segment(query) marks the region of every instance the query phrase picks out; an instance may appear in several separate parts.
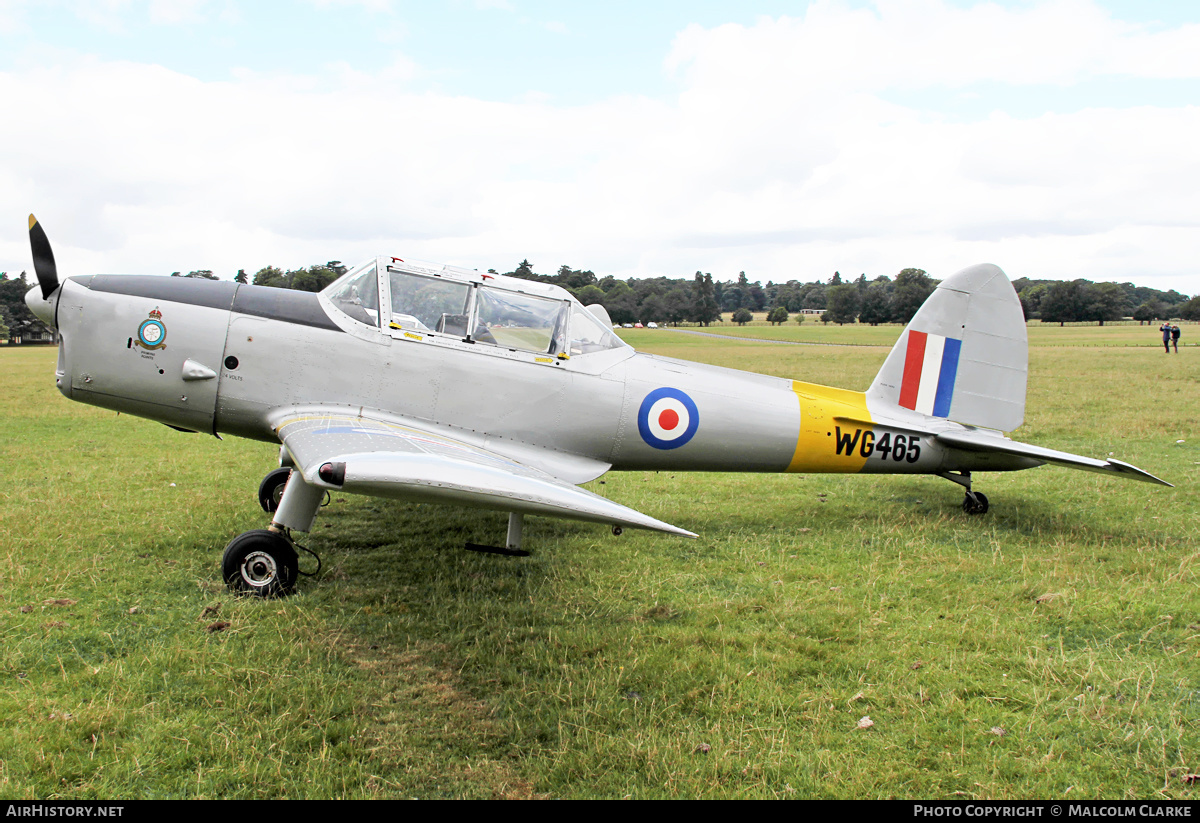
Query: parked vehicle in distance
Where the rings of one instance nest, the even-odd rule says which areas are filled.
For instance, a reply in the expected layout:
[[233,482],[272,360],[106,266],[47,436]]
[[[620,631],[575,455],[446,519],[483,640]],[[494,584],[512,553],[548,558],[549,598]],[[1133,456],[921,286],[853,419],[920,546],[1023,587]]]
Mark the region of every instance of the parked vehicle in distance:
[[654,322],[649,322],[646,327],[652,329],[657,329],[658,325]]

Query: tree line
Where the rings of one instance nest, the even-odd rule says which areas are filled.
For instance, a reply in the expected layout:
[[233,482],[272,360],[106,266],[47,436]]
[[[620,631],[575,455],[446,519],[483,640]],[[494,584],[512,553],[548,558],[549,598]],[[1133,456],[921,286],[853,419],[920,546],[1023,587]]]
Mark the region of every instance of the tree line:
[[[562,265],[554,274],[538,274],[527,259],[503,275],[559,285],[586,305],[602,304],[615,323],[657,322],[661,324],[698,323],[705,326],[731,313],[733,322],[748,323],[755,313],[766,312],[769,323],[783,323],[795,314],[802,321],[806,310],[820,312],[819,319],[826,323],[907,323],[939,282],[919,268],[904,268],[893,277],[882,275],[869,281],[864,273],[854,280],[844,280],[838,271],[826,280],[773,282],[750,281],[744,270],[734,279],[722,281],[699,271],[690,279],[664,277],[620,279]],[[1144,322],[1172,319],[1200,320],[1200,296],[1190,298],[1174,290],[1163,291],[1129,283],[1019,279],[1013,282],[1026,318],[1050,322],[1103,322],[1129,317]],[[319,292],[348,270],[339,260],[289,270],[267,265],[251,275],[241,268],[233,278],[238,283]],[[35,319],[24,304],[24,295],[32,284],[24,271],[17,278],[0,271],[0,337]],[[172,276],[220,280],[211,270],[175,271]]]
[[[819,319],[826,323],[907,323],[940,282],[918,268],[904,268],[893,277],[882,275],[870,281],[864,273],[854,280],[844,280],[838,271],[826,280],[773,282],[750,281],[744,271],[735,280],[715,281],[710,274],[697,272],[692,281],[664,277],[621,280],[564,265],[553,275],[536,274],[527,259],[505,275],[555,284],[567,289],[584,304],[600,303],[615,322],[696,322],[706,325],[727,312],[735,323],[749,322],[755,313],[766,312],[768,322],[783,323],[793,315],[803,321],[804,312],[820,312]],[[1052,322],[1101,322],[1131,317],[1146,322],[1169,319],[1200,320],[1200,296],[1191,298],[1174,290],[1164,291],[1128,283],[1019,279],[1013,282],[1026,318]]]

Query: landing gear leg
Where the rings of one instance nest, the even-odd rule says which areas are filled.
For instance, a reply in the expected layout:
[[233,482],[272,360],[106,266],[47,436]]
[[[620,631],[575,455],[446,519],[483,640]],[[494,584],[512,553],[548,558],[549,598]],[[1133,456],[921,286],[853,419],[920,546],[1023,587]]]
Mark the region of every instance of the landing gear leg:
[[969,471],[963,471],[956,474],[949,472],[939,472],[938,475],[965,487],[966,492],[962,506],[964,513],[975,515],[987,513],[989,507],[988,498],[982,493],[972,491],[971,484],[971,475]]
[[465,543],[465,548],[470,551],[511,556],[529,556],[529,552],[521,548],[523,529],[523,513],[513,512],[509,514],[508,528],[505,547],[489,546],[470,543]]
[[515,512],[509,514],[509,518],[506,542],[506,548],[510,550],[520,550],[521,546],[523,529],[523,514]]

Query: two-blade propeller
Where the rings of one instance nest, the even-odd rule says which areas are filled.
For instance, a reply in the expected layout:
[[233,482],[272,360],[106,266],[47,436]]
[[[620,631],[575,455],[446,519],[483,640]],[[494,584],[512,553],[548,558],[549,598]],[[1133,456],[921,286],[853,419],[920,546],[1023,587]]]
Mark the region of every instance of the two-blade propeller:
[[42,291],[42,298],[47,301],[59,285],[55,260],[47,236],[33,214],[29,215],[29,227],[30,241],[35,272]]

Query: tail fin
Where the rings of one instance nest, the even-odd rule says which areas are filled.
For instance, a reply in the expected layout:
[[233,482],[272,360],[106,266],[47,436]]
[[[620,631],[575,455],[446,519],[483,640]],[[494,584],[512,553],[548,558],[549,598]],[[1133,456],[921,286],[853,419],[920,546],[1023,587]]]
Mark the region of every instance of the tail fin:
[[965,424],[1009,432],[1023,423],[1027,381],[1028,351],[1026,328],[1020,301],[1003,271],[994,265],[982,264],[965,269],[944,280],[922,305],[893,348],[867,393],[868,399]]

